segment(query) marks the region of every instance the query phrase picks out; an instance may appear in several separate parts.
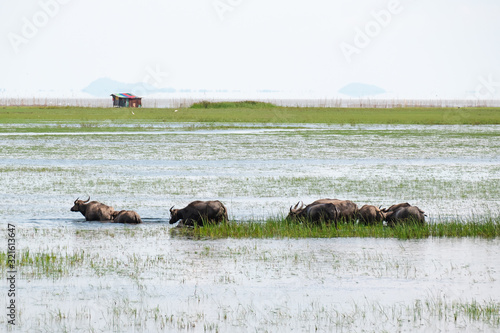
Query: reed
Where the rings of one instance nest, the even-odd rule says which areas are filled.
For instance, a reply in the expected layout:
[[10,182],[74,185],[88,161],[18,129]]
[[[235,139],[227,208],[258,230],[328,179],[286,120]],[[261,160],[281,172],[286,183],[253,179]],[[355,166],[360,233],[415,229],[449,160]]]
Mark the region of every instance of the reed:
[[[34,253],[28,249],[17,254],[16,263],[16,267],[19,267],[21,271],[21,276],[25,278],[39,278],[45,276],[49,276],[54,278],[58,278],[70,275],[73,270],[77,267],[80,267],[85,264],[87,259],[83,252],[73,253],[42,252],[38,252]],[[1,269],[6,269],[8,266],[8,255],[4,252],[0,252],[0,265]]]
[[210,224],[199,227],[186,229],[180,228],[172,229],[174,235],[192,237],[196,239],[248,238],[337,238],[342,237],[416,239],[432,237],[450,237],[454,238],[461,237],[495,238],[500,236],[500,216],[483,218],[482,220],[464,221],[459,220],[440,223],[431,223],[423,225],[413,224],[405,224],[388,227],[383,225],[367,226],[354,223],[340,223],[337,230],[333,225],[297,223],[281,218],[270,219],[264,222],[231,222],[214,225]]
[[473,300],[472,302],[464,303],[460,303],[456,302],[451,306],[453,307],[455,320],[459,316],[469,317],[467,318],[474,321],[480,321],[484,322],[489,323],[494,326],[500,326],[500,303],[492,300],[484,302],[480,302]]

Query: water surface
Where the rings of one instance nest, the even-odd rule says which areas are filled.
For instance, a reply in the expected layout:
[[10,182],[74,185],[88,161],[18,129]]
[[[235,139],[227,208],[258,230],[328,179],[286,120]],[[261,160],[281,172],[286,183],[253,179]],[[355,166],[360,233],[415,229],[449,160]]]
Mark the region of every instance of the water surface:
[[258,220],[286,214],[290,206],[301,200],[307,203],[320,198],[350,199],[361,206],[366,203],[385,206],[406,201],[419,206],[432,218],[468,217],[495,214],[500,210],[500,126],[354,125],[290,125],[222,124],[213,129],[189,124],[144,124],[145,130],[134,132],[73,132],[69,133],[35,132],[19,133],[6,130],[0,133],[0,180],[4,187],[0,195],[0,213],[16,222],[26,223],[33,219],[46,222],[79,218],[68,210],[77,197],[89,196],[120,209],[135,209],[144,217],[160,220],[168,218],[168,209],[173,205],[182,206],[194,200],[220,199],[227,205],[232,220]]

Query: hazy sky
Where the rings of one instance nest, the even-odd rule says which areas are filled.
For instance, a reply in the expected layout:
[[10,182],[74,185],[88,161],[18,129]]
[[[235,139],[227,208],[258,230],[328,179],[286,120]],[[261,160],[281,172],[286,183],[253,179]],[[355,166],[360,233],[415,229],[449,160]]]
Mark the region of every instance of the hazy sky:
[[16,1],[0,0],[0,42],[1,54],[0,89],[3,95],[28,94],[42,90],[55,94],[77,93],[101,77],[127,83],[142,82],[161,88],[240,91],[249,94],[264,90],[276,91],[298,97],[344,97],[339,90],[354,83],[376,86],[385,93],[378,96],[396,98],[500,98],[500,0],[311,0],[307,1],[285,0],[142,0],[30,0]]

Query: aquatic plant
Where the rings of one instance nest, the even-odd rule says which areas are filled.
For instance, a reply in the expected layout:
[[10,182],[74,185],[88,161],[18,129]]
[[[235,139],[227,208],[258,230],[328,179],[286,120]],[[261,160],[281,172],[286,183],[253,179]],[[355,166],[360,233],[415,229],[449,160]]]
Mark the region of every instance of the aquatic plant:
[[348,237],[396,238],[401,239],[416,239],[432,237],[468,237],[489,238],[500,237],[500,216],[495,216],[469,221],[461,221],[435,222],[422,225],[411,223],[401,224],[391,228],[383,225],[368,226],[350,223],[340,223],[338,231],[333,225],[297,223],[284,219],[270,219],[265,222],[232,222],[215,225],[208,225],[191,229],[186,229],[180,232],[176,230],[176,234],[203,239],[232,238],[325,238]]
[[[229,330],[290,331],[296,328],[323,331],[412,331],[423,327],[427,330],[443,329],[451,331],[466,327],[470,331],[497,330],[500,326],[500,305],[496,298],[487,298],[480,290],[493,290],[498,277],[497,262],[494,258],[484,258],[490,267],[460,259],[462,251],[471,250],[479,255],[496,252],[498,240],[445,239],[410,241],[399,241],[375,239],[338,239],[332,240],[302,239],[252,240],[238,239],[220,240],[169,238],[170,230],[179,230],[157,222],[138,226],[82,225],[78,227],[18,227],[19,245],[17,271],[21,283],[19,329],[24,330],[37,325],[52,331],[124,331],[189,330],[224,331]],[[293,224],[276,217],[260,224],[267,224],[275,235],[288,228],[290,234],[296,229],[302,233],[337,232],[325,225],[311,226]],[[462,288],[474,283],[480,291],[462,297],[442,290],[442,281],[452,282]],[[368,234],[377,229],[349,224],[341,224],[338,234]],[[445,259],[439,251],[419,251],[430,246],[437,249],[453,248],[458,250]],[[6,253],[0,253],[0,272],[7,273]],[[258,222],[251,225],[259,236]],[[213,227],[229,228],[233,226],[221,224]],[[398,229],[380,227],[387,232]],[[401,287],[408,292],[400,296]],[[478,224],[487,220],[476,218]],[[366,293],[365,297],[360,296],[359,290]]]

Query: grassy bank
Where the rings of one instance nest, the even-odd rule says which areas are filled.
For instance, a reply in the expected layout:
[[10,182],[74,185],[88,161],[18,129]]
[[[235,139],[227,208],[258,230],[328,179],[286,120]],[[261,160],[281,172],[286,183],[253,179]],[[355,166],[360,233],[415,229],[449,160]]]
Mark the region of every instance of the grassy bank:
[[373,226],[367,226],[356,224],[339,224],[338,231],[333,225],[310,225],[294,223],[283,220],[269,220],[264,223],[254,222],[245,222],[241,223],[231,222],[224,224],[203,226],[192,229],[177,228],[172,230],[173,235],[178,235],[204,239],[243,238],[336,238],[340,237],[379,238],[418,239],[432,237],[467,237],[490,238],[500,237],[500,217],[488,218],[481,221],[455,221],[444,223],[432,223],[422,226],[413,224],[409,225],[399,225],[393,228],[385,227],[381,225]]
[[13,123],[28,123],[61,122],[92,124],[101,122],[128,123],[191,122],[230,122],[253,123],[315,123],[338,124],[500,124],[500,108],[395,108],[389,109],[367,108],[318,108],[280,107],[265,103],[234,103],[196,104],[191,107],[176,110],[172,109],[143,108],[137,109],[113,108],[48,107],[0,107],[0,123],[4,124]]

